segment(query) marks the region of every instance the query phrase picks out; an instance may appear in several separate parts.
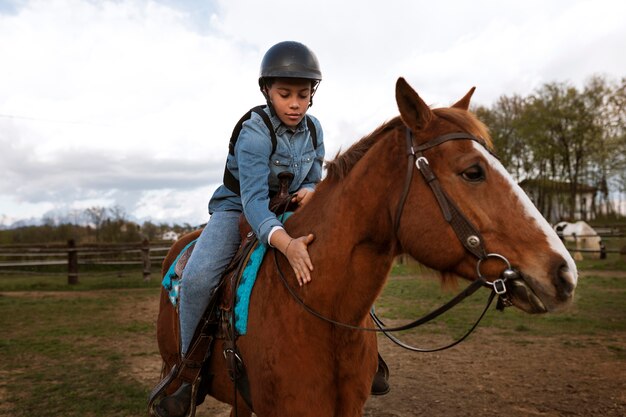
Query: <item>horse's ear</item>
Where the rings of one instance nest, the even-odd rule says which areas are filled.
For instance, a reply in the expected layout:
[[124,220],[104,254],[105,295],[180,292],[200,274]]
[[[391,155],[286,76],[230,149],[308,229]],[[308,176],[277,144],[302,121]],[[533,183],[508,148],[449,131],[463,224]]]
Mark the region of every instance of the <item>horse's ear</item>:
[[402,120],[406,126],[415,131],[423,129],[432,119],[433,115],[430,109],[426,104],[419,96],[412,87],[408,84],[404,78],[400,77],[397,81],[396,86],[396,99]]
[[476,88],[477,87],[472,87],[466,95],[452,106],[452,107],[457,108],[464,110],[468,110],[471,98]]

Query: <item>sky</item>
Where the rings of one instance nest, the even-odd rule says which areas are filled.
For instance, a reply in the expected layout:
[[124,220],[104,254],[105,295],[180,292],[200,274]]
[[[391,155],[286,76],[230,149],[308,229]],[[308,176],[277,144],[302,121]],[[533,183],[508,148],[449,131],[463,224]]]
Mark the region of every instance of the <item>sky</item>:
[[131,220],[198,225],[208,220],[207,203],[222,177],[228,142],[234,124],[248,109],[264,101],[257,84],[259,66],[264,52],[278,41],[291,40],[302,42],[316,52],[324,75],[310,112],[322,121],[327,160],[398,113],[394,97],[395,80],[402,75],[430,106],[449,106],[476,85],[473,103],[491,106],[501,95],[528,95],[548,82],[566,82],[580,88],[594,74],[617,80],[626,76],[626,3],[622,0],[429,1],[415,0],[319,0],[313,1],[249,0],[0,0],[0,226],[95,207],[121,207]]

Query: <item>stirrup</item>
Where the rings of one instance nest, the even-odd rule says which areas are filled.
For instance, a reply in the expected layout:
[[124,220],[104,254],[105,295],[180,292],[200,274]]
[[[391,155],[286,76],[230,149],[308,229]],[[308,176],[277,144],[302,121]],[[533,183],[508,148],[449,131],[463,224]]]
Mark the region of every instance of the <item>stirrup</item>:
[[[162,400],[167,397],[165,393],[166,390],[179,374],[179,366],[175,365],[171,369],[169,373],[156,385],[149,395],[148,400],[148,409],[150,416],[163,417],[157,410]],[[199,386],[202,378],[200,376],[191,384],[192,388],[190,400],[190,406],[188,412],[182,417],[194,417],[196,410],[196,400]]]
[[155,403],[151,403],[149,410],[151,416],[158,417],[172,417],[167,409],[161,406],[161,404],[165,399],[176,396],[181,394],[181,389],[186,386],[190,386],[191,391],[189,394],[189,404],[187,404],[187,410],[182,415],[178,415],[175,417],[194,417],[196,412],[196,400],[200,378],[193,384],[183,382],[177,391],[169,396],[164,396],[158,397],[159,401]]
[[171,368],[169,373],[156,385],[150,393],[148,397],[148,409],[151,415],[155,415],[153,412],[153,406],[156,400],[162,398],[166,389],[172,382],[175,378],[178,372],[177,366],[176,365]]
[[378,354],[378,367],[373,379],[371,389],[371,395],[385,395],[390,392],[390,387],[388,382],[389,376],[389,369],[386,363],[380,354]]

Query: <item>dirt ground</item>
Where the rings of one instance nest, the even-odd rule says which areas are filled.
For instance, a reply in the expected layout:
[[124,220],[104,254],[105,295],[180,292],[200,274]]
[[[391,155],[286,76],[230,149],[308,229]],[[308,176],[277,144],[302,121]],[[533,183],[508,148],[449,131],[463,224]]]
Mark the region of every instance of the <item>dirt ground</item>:
[[[452,417],[471,416],[505,416],[509,417],[544,416],[602,416],[611,417],[626,416],[626,369],[623,357],[626,346],[626,335],[620,334],[608,337],[582,337],[552,338],[543,336],[517,335],[513,338],[507,338],[480,327],[470,338],[453,349],[436,353],[413,353],[397,347],[385,338],[379,339],[379,349],[391,369],[391,392],[386,396],[370,398],[366,404],[364,415],[369,417],[440,416]],[[134,378],[138,378],[150,388],[156,383],[160,368],[160,359],[155,351],[154,338],[136,339],[133,349],[155,353],[151,355],[130,357],[129,370]],[[208,398],[196,413],[198,417],[229,417],[229,407]],[[147,318],[156,316],[158,306],[156,301],[139,306],[141,314]],[[438,345],[438,340],[413,340],[409,337],[405,342],[426,345]]]

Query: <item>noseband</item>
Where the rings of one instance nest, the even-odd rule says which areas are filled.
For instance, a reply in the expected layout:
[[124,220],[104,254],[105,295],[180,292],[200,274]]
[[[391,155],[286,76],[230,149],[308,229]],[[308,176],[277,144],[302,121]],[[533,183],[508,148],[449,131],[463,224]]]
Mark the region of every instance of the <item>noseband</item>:
[[[433,352],[443,350],[454,346],[467,338],[477,326],[487,311],[496,295],[499,295],[498,310],[512,304],[507,295],[506,280],[519,278],[518,272],[513,269],[508,259],[498,253],[488,253],[484,246],[481,234],[473,224],[458,208],[442,188],[427,159],[423,154],[424,151],[449,141],[456,140],[471,140],[477,142],[491,153],[486,147],[484,141],[468,133],[463,132],[444,134],[417,146],[414,145],[412,131],[407,127],[406,132],[406,145],[408,161],[406,178],[400,201],[396,213],[394,224],[395,237],[397,237],[401,218],[413,178],[413,166],[415,166],[431,189],[437,201],[445,220],[451,227],[465,249],[478,258],[476,267],[477,279],[445,304],[413,322],[398,327],[387,327],[372,309],[370,315],[378,328],[362,327],[336,321],[321,314],[303,302],[288,283],[279,265],[277,252],[274,248],[275,264],[281,280],[291,295],[307,312],[324,321],[342,327],[356,330],[382,332],[396,344],[408,350],[422,352]],[[404,343],[389,333],[411,329],[430,321],[447,311],[475,292],[482,287],[487,287],[492,290],[485,307],[480,315],[471,328],[459,339],[445,346],[429,349],[417,348]],[[481,271],[481,264],[489,258],[499,259],[505,263],[506,267],[499,278],[489,282]]]

